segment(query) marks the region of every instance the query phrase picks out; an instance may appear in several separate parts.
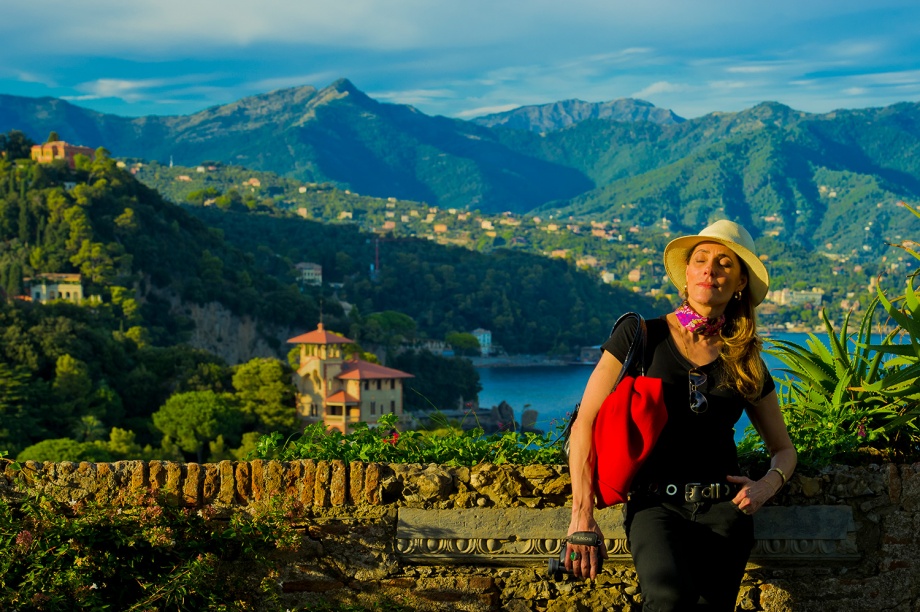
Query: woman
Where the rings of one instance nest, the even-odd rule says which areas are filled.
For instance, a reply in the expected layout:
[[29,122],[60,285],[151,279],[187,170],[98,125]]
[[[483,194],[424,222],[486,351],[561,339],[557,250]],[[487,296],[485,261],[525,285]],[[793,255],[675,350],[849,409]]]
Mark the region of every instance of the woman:
[[[756,331],[754,308],[765,298],[769,285],[768,272],[756,254],[750,233],[734,222],[721,219],[696,235],[677,238],[664,249],[665,266],[670,280],[683,292],[684,301],[677,311],[647,322],[648,340],[645,355],[645,374],[662,379],[668,421],[651,455],[634,478],[626,511],[627,540],[638,575],[645,612],[694,609],[701,604],[717,610],[732,610],[753,542],[753,515],[784,485],[796,466],[796,455],[778,405],[775,386],[760,355],[761,343]],[[603,347],[602,355],[585,388],[578,417],[572,427],[569,458],[573,495],[572,517],[568,534],[590,530],[604,538],[594,517],[593,466],[589,465],[594,418],[620,372],[634,331],[620,326]],[[771,467],[758,481],[741,476],[734,441],[734,426],[744,409],[771,454]],[[602,549],[569,544],[566,565],[577,576],[595,578]]]

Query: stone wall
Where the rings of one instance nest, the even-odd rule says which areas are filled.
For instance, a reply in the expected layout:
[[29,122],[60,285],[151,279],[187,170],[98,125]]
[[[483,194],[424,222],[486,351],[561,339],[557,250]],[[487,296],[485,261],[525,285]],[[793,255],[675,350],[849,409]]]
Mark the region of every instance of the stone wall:
[[[315,601],[374,602],[384,596],[418,610],[641,610],[641,593],[626,549],[620,509],[608,509],[599,514],[611,556],[598,580],[587,582],[547,577],[547,560],[559,552],[568,523],[569,477],[564,466],[477,466],[473,468],[329,461],[263,462],[224,462],[206,465],[135,461],[110,464],[26,463],[24,473],[33,486],[60,500],[87,499],[113,505],[136,497],[136,492],[151,490],[168,502],[188,507],[211,506],[221,513],[251,510],[279,495],[296,502],[301,509],[294,521],[305,538],[302,550],[284,561],[281,584],[287,605],[294,607]],[[738,600],[738,610],[920,611],[920,464],[855,467],[837,466],[815,477],[794,476],[774,504],[755,515],[757,542]],[[9,494],[13,474],[8,471],[0,486]]]

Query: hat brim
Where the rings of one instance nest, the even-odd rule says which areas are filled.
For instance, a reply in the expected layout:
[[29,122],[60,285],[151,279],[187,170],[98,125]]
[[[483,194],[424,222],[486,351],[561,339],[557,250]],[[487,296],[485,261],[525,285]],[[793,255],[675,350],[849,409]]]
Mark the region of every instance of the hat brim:
[[681,291],[686,284],[686,267],[693,249],[702,242],[713,242],[718,243],[732,250],[746,265],[748,273],[748,287],[754,306],[759,305],[765,298],[769,289],[769,276],[766,268],[761,260],[748,248],[738,243],[715,236],[696,235],[680,237],[670,242],[665,249],[664,255],[666,271],[672,283]]

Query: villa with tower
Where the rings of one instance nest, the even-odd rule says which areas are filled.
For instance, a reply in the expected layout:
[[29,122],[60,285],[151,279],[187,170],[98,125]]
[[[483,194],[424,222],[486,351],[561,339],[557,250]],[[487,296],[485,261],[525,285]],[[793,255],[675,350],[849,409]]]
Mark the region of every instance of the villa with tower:
[[348,434],[349,427],[358,422],[364,422],[374,427],[383,414],[403,415],[403,379],[414,377],[410,374],[355,358],[345,359],[343,347],[355,341],[325,329],[321,322],[315,330],[289,339],[288,343],[300,346],[300,364],[293,376],[296,389],[297,414],[304,425],[323,422],[328,429],[334,428]]

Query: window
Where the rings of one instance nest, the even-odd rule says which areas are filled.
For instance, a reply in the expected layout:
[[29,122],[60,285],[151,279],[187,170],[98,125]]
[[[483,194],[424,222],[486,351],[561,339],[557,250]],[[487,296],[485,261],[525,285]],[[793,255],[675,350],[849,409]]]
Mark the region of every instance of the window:
[[381,380],[378,379],[376,382],[376,386],[377,390],[381,390]]
[[370,405],[370,413],[371,415],[375,415],[376,407],[376,402],[371,402]]
[[395,414],[395,409],[396,405],[395,404],[395,400],[391,400],[390,407],[390,412],[393,414]]
[[395,389],[396,387],[396,381],[395,379],[391,379],[390,382],[390,387],[391,389]]
[[365,380],[363,384],[364,391],[365,390],[369,390],[369,381]]

